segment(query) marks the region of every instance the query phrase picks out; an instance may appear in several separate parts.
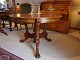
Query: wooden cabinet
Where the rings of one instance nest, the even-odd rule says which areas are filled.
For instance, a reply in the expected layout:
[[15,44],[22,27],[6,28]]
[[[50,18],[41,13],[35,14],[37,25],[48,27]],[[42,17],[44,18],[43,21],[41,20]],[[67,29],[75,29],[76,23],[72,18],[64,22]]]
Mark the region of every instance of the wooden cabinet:
[[63,17],[58,21],[56,21],[52,23],[48,23],[46,27],[46,29],[51,30],[60,31],[58,32],[68,33],[70,29],[70,25],[71,11],[71,0],[63,0],[65,1],[61,0],[56,0],[52,1],[45,1],[41,3],[41,11],[50,11],[50,9],[53,9],[53,11],[63,11],[67,12],[67,14],[63,14]]
[[61,21],[56,21],[53,23],[51,23],[47,24],[46,29],[51,30],[59,31],[60,32],[67,33],[69,30],[68,24],[70,24],[66,21],[60,20]]

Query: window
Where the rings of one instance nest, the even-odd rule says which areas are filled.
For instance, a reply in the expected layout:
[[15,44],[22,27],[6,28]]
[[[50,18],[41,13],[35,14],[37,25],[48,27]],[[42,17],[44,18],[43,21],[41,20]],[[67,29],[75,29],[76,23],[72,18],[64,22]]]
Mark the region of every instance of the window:
[[6,9],[6,0],[0,0],[0,9],[4,9],[2,10]]
[[0,3],[4,5],[5,1],[6,0],[0,0]]

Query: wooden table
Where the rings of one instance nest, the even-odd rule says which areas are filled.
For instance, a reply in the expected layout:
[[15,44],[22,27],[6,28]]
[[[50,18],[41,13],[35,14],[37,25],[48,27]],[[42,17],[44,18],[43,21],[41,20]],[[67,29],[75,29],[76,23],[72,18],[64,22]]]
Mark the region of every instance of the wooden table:
[[[14,22],[23,23],[26,25],[26,33],[25,31],[24,36],[25,38],[20,40],[20,42],[24,42],[25,41],[29,38],[33,38],[36,45],[36,58],[39,58],[40,57],[39,50],[39,44],[40,40],[39,39],[43,37],[48,41],[52,41],[51,40],[50,38],[47,38],[48,33],[47,33],[45,28],[46,24],[46,23],[53,22],[57,20],[59,20],[60,16],[61,15],[51,14],[13,14],[9,16],[14,20],[16,21]],[[34,30],[33,28],[34,33],[30,33],[28,30],[28,28],[27,24],[30,24],[28,23],[34,24]],[[44,25],[44,29],[42,33],[40,33],[40,24],[43,23]]]

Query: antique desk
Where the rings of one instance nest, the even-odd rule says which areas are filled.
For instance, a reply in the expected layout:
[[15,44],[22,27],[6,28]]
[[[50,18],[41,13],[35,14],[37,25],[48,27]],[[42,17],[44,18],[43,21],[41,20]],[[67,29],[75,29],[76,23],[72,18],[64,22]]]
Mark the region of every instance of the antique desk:
[[[29,38],[33,38],[36,45],[36,58],[39,58],[40,57],[39,50],[39,41],[40,43],[39,39],[42,37],[44,37],[47,41],[51,41],[51,39],[49,38],[47,38],[48,33],[47,33],[45,28],[46,24],[46,23],[53,22],[57,20],[60,20],[58,19],[62,16],[54,14],[49,14],[45,13],[47,14],[44,13],[42,14],[11,14],[10,16],[12,19],[13,20],[17,23],[22,23],[26,25],[26,33],[25,31],[24,36],[25,38],[20,40],[20,42],[24,42],[25,41]],[[27,24],[34,24],[34,28],[33,29],[34,33],[30,33],[28,30],[28,28]],[[40,24],[43,23],[44,24],[44,28],[42,33],[40,33]]]

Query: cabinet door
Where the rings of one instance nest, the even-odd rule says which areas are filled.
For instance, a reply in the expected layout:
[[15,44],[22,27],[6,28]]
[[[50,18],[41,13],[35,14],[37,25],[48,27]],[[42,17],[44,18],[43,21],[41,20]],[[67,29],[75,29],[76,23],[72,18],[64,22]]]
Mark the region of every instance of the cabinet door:
[[46,29],[51,30],[55,30],[56,25],[57,21],[52,22],[54,23],[47,23],[46,25]]
[[46,25],[46,29],[51,30],[59,31],[60,32],[64,33],[68,33],[69,29],[70,29],[69,26],[69,22],[67,21],[59,20],[61,21],[56,21],[52,23],[50,23]]
[[55,30],[65,33],[69,33],[68,32],[70,28],[69,27],[69,22],[68,21],[64,21],[60,20],[62,21],[56,22],[58,23],[54,25],[56,25]]

